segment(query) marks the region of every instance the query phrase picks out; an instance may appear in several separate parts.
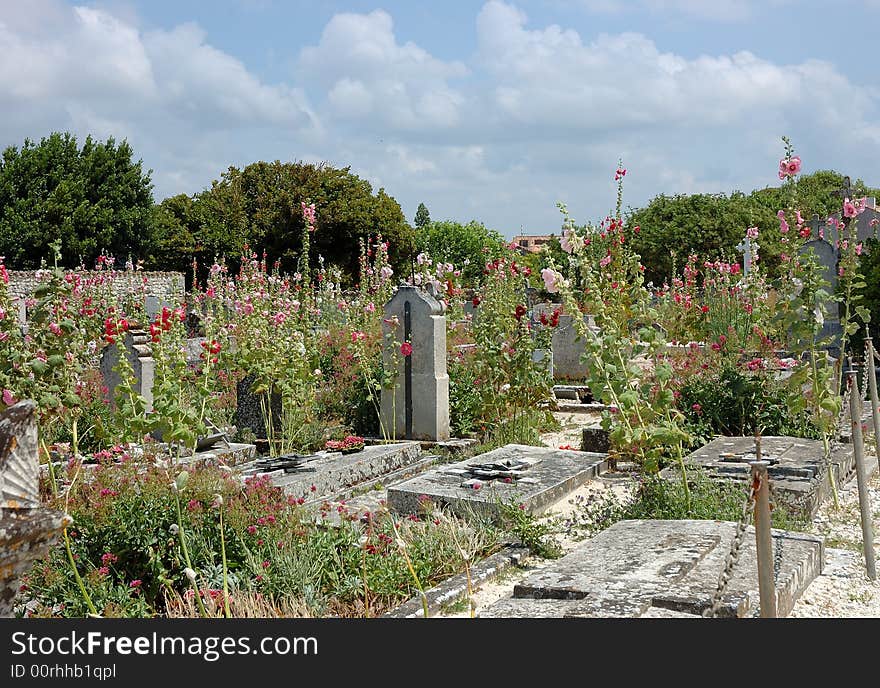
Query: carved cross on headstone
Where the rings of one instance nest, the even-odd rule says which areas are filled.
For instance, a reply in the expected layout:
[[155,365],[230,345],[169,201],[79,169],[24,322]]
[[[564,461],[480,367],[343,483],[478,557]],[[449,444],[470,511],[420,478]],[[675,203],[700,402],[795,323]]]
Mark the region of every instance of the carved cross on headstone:
[[744,275],[748,275],[750,271],[753,258],[753,246],[755,250],[758,248],[757,242],[754,242],[754,246],[751,238],[747,236],[736,246],[736,249],[743,253],[743,271]]

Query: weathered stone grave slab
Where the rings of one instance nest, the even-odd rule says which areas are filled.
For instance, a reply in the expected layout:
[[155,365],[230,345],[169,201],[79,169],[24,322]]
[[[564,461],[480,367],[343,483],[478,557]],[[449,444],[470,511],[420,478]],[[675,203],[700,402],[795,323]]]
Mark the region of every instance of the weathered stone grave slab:
[[234,466],[248,463],[254,460],[256,456],[256,444],[229,442],[228,444],[221,441],[211,447],[181,459],[181,463],[203,463],[207,465],[219,465]]
[[[769,436],[761,438],[762,458],[770,461],[769,472],[774,499],[791,512],[809,518],[813,516],[821,503],[831,494],[831,482],[824,458],[823,441],[783,436]],[[686,466],[704,470],[713,478],[746,482],[750,475],[749,461],[754,459],[754,437],[719,437],[684,458]],[[829,466],[834,473],[836,484],[840,485],[853,475],[854,463],[851,447],[837,444],[832,446]],[[661,470],[661,476],[671,479],[681,479],[675,468]]]
[[444,465],[388,489],[388,506],[400,514],[420,514],[422,500],[426,496],[436,503],[462,515],[473,513],[494,517],[499,516],[499,503],[514,500],[531,513],[537,513],[605,470],[607,456],[603,454],[511,444],[460,462]]
[[395,442],[397,443],[365,446],[363,450],[345,455],[338,452],[323,451],[306,457],[297,468],[266,470],[260,468],[257,461],[238,467],[244,477],[269,474],[274,485],[281,487],[289,495],[311,501],[339,492],[345,488],[360,484],[412,464],[420,460],[422,452],[419,442]]
[[[552,564],[529,575],[514,588],[513,598],[499,600],[480,613],[480,617],[653,617],[671,614],[700,616],[711,604],[736,528],[734,522],[706,521],[626,520],[617,523]],[[777,582],[777,610],[779,616],[787,616],[800,594],[823,569],[824,543],[821,537],[773,529],[774,547],[782,545]],[[749,527],[745,535],[739,558],[723,598],[719,616],[751,617],[759,614],[759,596],[754,528]]]

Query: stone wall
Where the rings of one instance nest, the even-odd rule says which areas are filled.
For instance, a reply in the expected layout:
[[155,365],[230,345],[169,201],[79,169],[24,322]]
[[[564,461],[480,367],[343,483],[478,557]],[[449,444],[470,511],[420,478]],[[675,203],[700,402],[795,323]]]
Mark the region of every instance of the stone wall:
[[[183,273],[175,272],[142,271],[136,272],[126,271],[116,273],[113,285],[114,293],[119,294],[139,290],[146,278],[146,294],[168,302],[176,302],[184,292],[185,286],[185,278]],[[38,285],[37,271],[24,271],[8,270],[9,282],[8,287],[10,294],[20,298],[31,296]]]

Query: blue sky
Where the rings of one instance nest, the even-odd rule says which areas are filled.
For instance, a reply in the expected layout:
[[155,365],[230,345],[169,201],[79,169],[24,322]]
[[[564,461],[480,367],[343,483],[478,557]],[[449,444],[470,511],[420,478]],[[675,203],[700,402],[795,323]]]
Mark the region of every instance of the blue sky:
[[559,231],[558,201],[565,202],[577,222],[603,217],[616,202],[613,175],[619,157],[628,169],[623,204],[640,206],[657,194],[748,190],[774,184],[784,134],[791,138],[807,172],[830,167],[880,187],[880,47],[880,0],[583,0],[393,1],[219,0],[103,0],[94,3],[57,0],[0,0],[0,148],[63,129],[84,136],[127,138],[152,173],[156,198],[201,191],[227,167],[263,159],[301,160],[345,166],[398,199],[410,221],[422,201],[435,219],[478,220],[506,235]]

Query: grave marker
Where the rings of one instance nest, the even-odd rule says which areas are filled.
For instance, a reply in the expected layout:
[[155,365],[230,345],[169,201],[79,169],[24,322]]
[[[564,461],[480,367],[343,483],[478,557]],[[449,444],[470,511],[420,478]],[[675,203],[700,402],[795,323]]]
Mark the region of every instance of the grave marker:
[[[123,344],[129,362],[132,367],[136,381],[134,387],[134,393],[141,396],[147,401],[147,411],[152,409],[155,362],[150,345],[151,337],[148,332],[141,330],[131,330],[126,332]],[[115,403],[115,389],[121,382],[119,374],[114,368],[119,361],[119,348],[117,344],[111,344],[104,347],[101,353],[100,366],[111,403]]]
[[[386,343],[383,352],[383,365],[395,374],[395,383],[391,389],[381,389],[381,416],[382,433],[393,439],[416,439],[438,441],[449,439],[449,380],[446,369],[446,320],[443,305],[432,295],[412,285],[400,285],[396,293],[385,306],[383,329]],[[406,355],[401,347],[408,343],[412,351]]]

